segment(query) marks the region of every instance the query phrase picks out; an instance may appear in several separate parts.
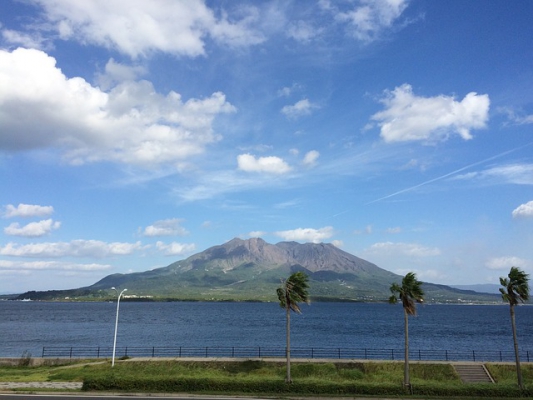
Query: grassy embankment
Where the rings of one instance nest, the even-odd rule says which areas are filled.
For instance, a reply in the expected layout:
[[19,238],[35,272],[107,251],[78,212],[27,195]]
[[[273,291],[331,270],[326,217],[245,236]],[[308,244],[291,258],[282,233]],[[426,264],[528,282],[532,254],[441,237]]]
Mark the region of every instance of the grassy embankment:
[[[170,361],[160,362],[120,361],[111,369],[109,362],[57,367],[0,367],[0,381],[84,381],[84,390],[102,390],[132,392],[172,392],[269,395],[291,394],[304,395],[380,395],[395,396],[405,394],[402,384],[403,364],[398,362],[308,363],[294,363],[292,367],[293,383],[289,385],[284,382],[285,370],[283,363],[256,361],[226,362],[190,362]],[[411,368],[413,394],[427,396],[494,397],[531,397],[533,393],[533,365],[523,365],[523,373],[527,388],[522,393],[518,390],[513,366],[492,364],[487,367],[498,382],[494,385],[462,383],[450,364],[422,364],[412,363]]]

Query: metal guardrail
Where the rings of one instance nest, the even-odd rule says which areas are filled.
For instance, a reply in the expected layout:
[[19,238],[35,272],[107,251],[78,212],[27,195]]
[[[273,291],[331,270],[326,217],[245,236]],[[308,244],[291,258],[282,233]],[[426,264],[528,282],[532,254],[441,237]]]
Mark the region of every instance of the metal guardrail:
[[[124,357],[179,358],[195,357],[200,358],[284,358],[286,351],[284,347],[117,347],[115,357],[119,358]],[[335,348],[297,348],[291,348],[291,358],[331,359],[384,360],[404,360],[404,349],[375,349]],[[449,350],[421,350],[409,351],[409,359],[415,361],[461,361],[510,362],[515,360],[514,351],[482,350],[461,351]],[[43,347],[42,358],[110,358],[112,354],[112,347]],[[520,351],[520,357],[522,361],[529,362],[533,355],[532,351]]]

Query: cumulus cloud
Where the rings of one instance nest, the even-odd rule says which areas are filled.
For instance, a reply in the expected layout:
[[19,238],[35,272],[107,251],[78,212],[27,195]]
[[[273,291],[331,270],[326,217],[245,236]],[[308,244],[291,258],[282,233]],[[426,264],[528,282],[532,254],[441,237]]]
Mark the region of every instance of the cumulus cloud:
[[104,73],[97,76],[97,81],[102,89],[108,89],[119,83],[127,81],[134,81],[147,73],[147,69],[143,66],[137,65],[127,65],[117,62],[112,57],[106,64]]
[[460,102],[451,96],[422,97],[414,95],[410,85],[405,84],[391,91],[387,91],[385,97],[380,101],[385,105],[385,109],[373,115],[372,120],[377,121],[381,129],[381,136],[385,142],[419,141],[430,142],[447,139],[451,134],[457,134],[465,140],[472,139],[471,130],[484,128],[488,120],[488,114],[490,102],[488,95],[479,95],[473,92],[469,93]]
[[522,204],[515,209],[513,210],[512,214],[513,218],[529,218],[533,217],[533,201],[529,201],[529,202]]
[[49,270],[72,271],[101,271],[110,269],[112,265],[91,263],[92,264],[83,264],[66,262],[52,261],[30,261],[32,262],[24,261],[25,262],[17,261],[0,260],[0,269],[15,271],[36,271]]
[[0,255],[22,257],[40,257],[49,258],[72,257],[90,257],[101,258],[131,254],[142,247],[140,242],[132,243],[123,243],[119,242],[107,243],[95,240],[74,240],[70,242],[52,242],[38,243],[22,245],[11,242],[0,248]]
[[303,241],[307,242],[318,243],[322,242],[326,239],[330,238],[334,232],[333,227],[329,226],[317,229],[309,228],[298,228],[293,230],[279,231],[274,233],[275,235],[284,239],[288,241]]
[[154,237],[157,236],[183,236],[189,233],[186,229],[179,225],[183,222],[183,220],[175,218],[171,219],[160,220],[155,222],[151,225],[146,227],[143,232],[144,236]]
[[307,166],[313,166],[315,165],[318,158],[319,158],[320,154],[318,151],[314,150],[307,152],[303,159],[302,163]]
[[227,12],[221,12],[219,18],[203,1],[145,0],[117,0],[111,1],[103,0],[81,1],[59,0],[37,0],[43,9],[44,27],[56,33],[61,40],[74,40],[116,50],[133,58],[147,56],[155,52],[163,52],[180,56],[196,57],[206,54],[205,47],[208,38],[219,44],[234,47],[254,45],[264,41],[263,35],[255,29],[260,18],[257,9],[252,6],[240,7],[238,16],[229,17]]
[[184,244],[176,242],[173,242],[169,244],[166,244],[160,241],[156,243],[157,250],[161,251],[164,255],[169,256],[181,255],[186,254],[193,252],[196,248],[195,244]]
[[261,157],[257,158],[250,154],[242,154],[237,157],[238,167],[240,170],[248,172],[262,172],[276,174],[284,174],[290,172],[291,168],[284,160],[280,158],[275,156]]
[[526,268],[532,264],[527,260],[512,256],[501,257],[493,258],[489,259],[485,264],[487,268],[494,270],[510,270],[511,267]]
[[82,78],[67,78],[56,65],[55,59],[40,51],[20,48],[11,52],[0,50],[0,112],[0,149],[11,151],[53,147],[61,150],[65,160],[73,164],[102,161],[108,161],[145,166],[165,164],[174,164],[203,152],[206,146],[221,139],[213,130],[212,124],[216,115],[236,111],[227,101],[223,93],[217,92],[206,98],[183,101],[179,94],[172,91],[166,96],[157,93],[149,81],[129,81],[121,83],[108,92],[92,86]]
[[[366,43],[371,42],[379,38],[385,30],[392,27],[394,23],[408,6],[409,0],[362,0],[351,10],[344,12],[340,12],[335,16],[338,21],[349,23],[351,33],[356,39]],[[332,9],[331,3],[327,2],[322,2],[323,8]]]
[[61,223],[57,221],[53,221],[52,219],[42,220],[38,222],[33,222],[21,227],[19,223],[11,223],[8,227],[4,228],[4,233],[11,236],[34,237],[38,237],[43,236],[49,234],[53,230],[59,229]]
[[371,246],[369,250],[369,253],[384,255],[399,255],[417,257],[427,257],[440,255],[441,251],[437,248],[426,247],[416,243],[404,243],[382,242],[380,243],[376,243]]
[[291,119],[296,119],[303,116],[310,115],[313,109],[319,108],[318,105],[312,104],[308,99],[304,99],[297,102],[293,105],[288,105],[283,107],[281,111],[285,116]]
[[5,210],[3,216],[4,218],[25,217],[39,217],[51,215],[54,211],[53,206],[46,206],[23,204],[21,203],[16,207],[10,204],[5,206]]

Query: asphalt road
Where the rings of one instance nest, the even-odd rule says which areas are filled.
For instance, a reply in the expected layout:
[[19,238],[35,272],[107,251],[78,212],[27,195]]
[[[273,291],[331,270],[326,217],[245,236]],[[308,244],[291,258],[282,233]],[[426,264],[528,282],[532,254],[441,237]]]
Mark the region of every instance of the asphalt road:
[[191,400],[261,400],[261,398],[251,397],[212,396],[205,396],[199,395],[195,396],[186,394],[180,395],[178,394],[174,395],[172,394],[159,396],[153,395],[140,395],[136,394],[110,395],[105,394],[99,395],[81,393],[79,394],[0,394],[0,400],[36,400],[40,399],[45,400],[67,400],[74,399],[93,400],[114,399],[128,397],[133,397],[137,400],[153,400],[162,399],[166,400],[170,399]]

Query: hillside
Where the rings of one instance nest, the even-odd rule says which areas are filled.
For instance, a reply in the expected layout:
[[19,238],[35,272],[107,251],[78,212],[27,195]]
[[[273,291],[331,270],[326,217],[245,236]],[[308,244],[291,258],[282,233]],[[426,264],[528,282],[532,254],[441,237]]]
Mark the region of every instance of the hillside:
[[[154,270],[137,273],[110,275],[88,287],[66,291],[30,292],[23,294],[19,298],[42,299],[62,299],[66,297],[107,298],[112,295],[111,287],[128,288],[128,294],[147,299],[274,301],[276,288],[280,285],[280,281],[294,271],[302,270],[310,276],[310,294],[315,300],[370,301],[385,301],[390,295],[389,288],[392,282],[401,282],[401,277],[329,244],[285,242],[270,244],[259,238],[244,240],[235,238],[227,243],[209,248],[188,258]],[[451,288],[447,286],[425,283],[426,300],[430,302],[485,302],[498,301],[498,296]]]

